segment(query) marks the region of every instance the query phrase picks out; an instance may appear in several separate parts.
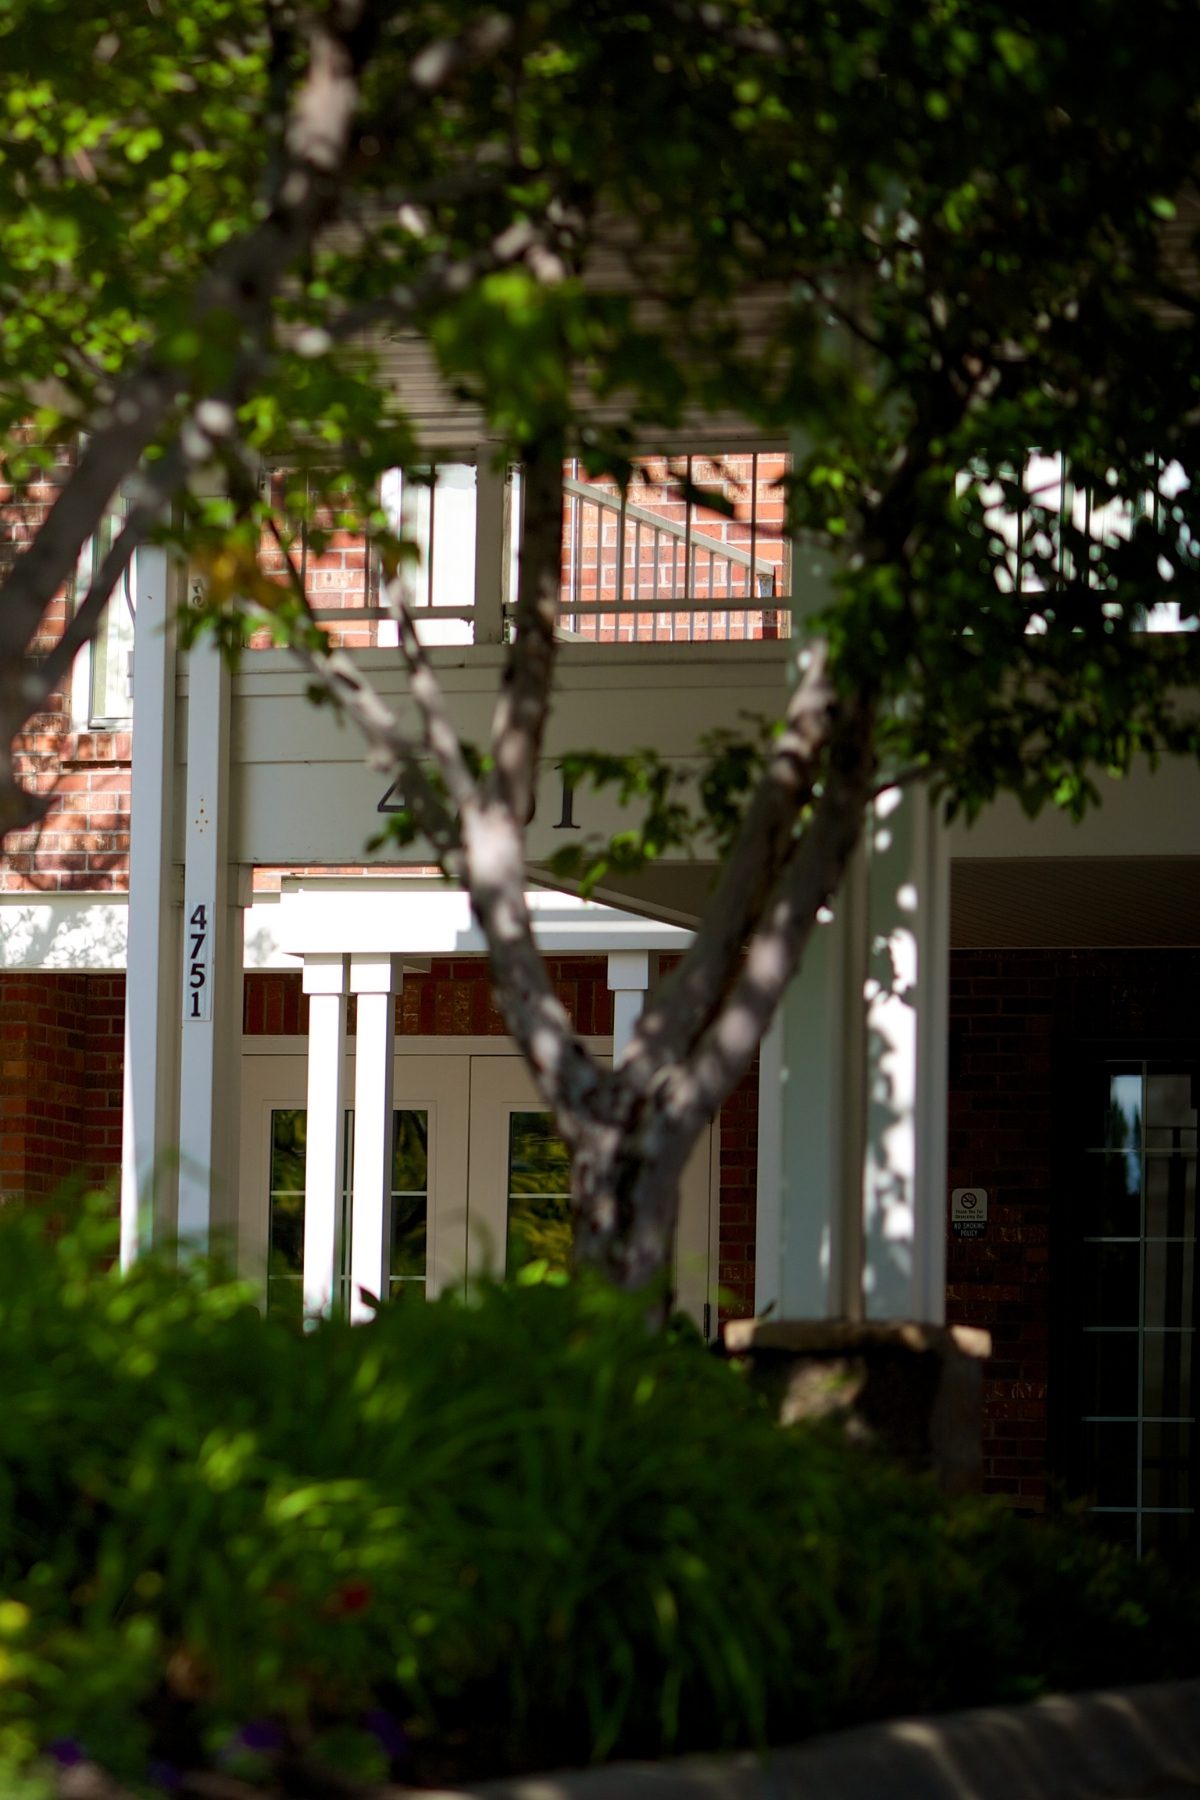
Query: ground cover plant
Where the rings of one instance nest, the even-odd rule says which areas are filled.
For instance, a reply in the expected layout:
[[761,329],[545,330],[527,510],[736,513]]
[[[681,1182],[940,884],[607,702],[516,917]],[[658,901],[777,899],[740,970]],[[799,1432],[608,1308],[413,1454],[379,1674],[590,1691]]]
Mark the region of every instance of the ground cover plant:
[[295,1792],[323,1766],[344,1779],[438,1781],[522,1767],[776,1741],[885,1712],[1027,1697],[1041,1690],[1186,1672],[1196,1666],[1187,1594],[1094,1541],[1082,1526],[1034,1529],[983,1503],[949,1503],[929,1484],[818,1432],[780,1430],[734,1371],[686,1333],[649,1334],[640,1307],[594,1280],[547,1282],[534,1264],[519,1285],[386,1309],[366,1328],[327,1321],[308,1335],[257,1310],[249,1287],[198,1265],[176,1270],[148,1258],[125,1276],[105,1264],[109,1225],[93,1212],[55,1241],[34,1212],[0,1219],[0,1763],[8,1792],[53,1792],[63,1766],[93,1761],[131,1792],[188,1791],[202,1769]]

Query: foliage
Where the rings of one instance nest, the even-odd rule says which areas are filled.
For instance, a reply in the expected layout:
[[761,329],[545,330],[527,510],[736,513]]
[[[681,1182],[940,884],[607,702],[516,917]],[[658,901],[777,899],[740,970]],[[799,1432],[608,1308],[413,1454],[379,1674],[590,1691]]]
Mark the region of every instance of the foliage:
[[247,1288],[196,1265],[176,1271],[147,1260],[128,1276],[96,1266],[112,1240],[95,1215],[53,1244],[32,1215],[3,1220],[0,1294],[0,1763],[27,1769],[37,1755],[94,1758],[137,1789],[206,1763],[265,1779],[302,1759],[376,1778],[386,1770],[425,1779],[629,1753],[763,1742],[889,1709],[1021,1697],[1046,1687],[1185,1670],[1194,1662],[1188,1599],[1094,1543],[1082,1528],[1032,1530],[983,1505],[950,1505],[929,1486],[826,1437],[777,1429],[734,1373],[687,1335],[651,1336],[636,1306],[596,1283],[525,1280],[424,1306],[398,1302],[362,1329],[327,1323],[307,1335],[257,1313]]
[[[136,1],[9,0],[0,19],[0,461],[18,486],[79,432],[88,440],[56,506],[0,584],[0,832],[35,821],[46,801],[21,787],[5,749],[60,684],[139,541],[163,536],[207,583],[193,621],[235,654],[252,624],[291,648],[313,685],[361,728],[374,766],[397,773],[411,816],[393,822],[469,890],[489,945],[500,1004],[572,1151],[583,1250],[634,1285],[669,1264],[673,1192],[689,1146],[745,1071],[882,785],[920,780],[970,815],[1001,791],[1078,814],[1143,759],[1200,749],[1200,397],[1195,8],[1047,3],[1030,14],[1003,0],[649,0],[498,0],[192,0],[169,8]],[[644,818],[570,873],[585,880],[697,843],[721,868],[684,968],[652,996],[623,1067],[610,1076],[572,1036],[537,954],[521,884],[556,657],[563,456],[622,477],[636,450],[657,449],[732,413],[749,433],[795,444],[787,526],[832,577],[797,594],[799,677],[778,739],[721,747],[694,793],[666,762],[577,745],[577,773],[631,799]],[[471,755],[408,612],[402,575],[415,553],[379,502],[383,471],[426,467],[440,445],[387,368],[392,345],[412,336],[477,426],[481,455],[524,464],[521,570],[489,742]],[[263,566],[262,549],[320,548],[339,526],[371,539],[411,682],[395,709],[328,647],[296,578]],[[128,519],[59,644],[41,658],[46,613],[123,485]],[[1031,451],[1067,461],[1073,498],[1027,475]],[[282,460],[306,477],[259,487],[260,466]],[[1183,630],[1142,629],[1164,599]]]

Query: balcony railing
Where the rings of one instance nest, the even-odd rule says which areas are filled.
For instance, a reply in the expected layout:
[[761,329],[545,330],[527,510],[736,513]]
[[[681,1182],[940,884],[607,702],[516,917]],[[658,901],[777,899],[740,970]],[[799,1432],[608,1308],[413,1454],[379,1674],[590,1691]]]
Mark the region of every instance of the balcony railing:
[[[562,626],[573,637],[609,642],[740,641],[788,636],[789,614],[781,602],[787,594],[788,552],[782,529],[783,497],[778,482],[786,464],[783,456],[749,453],[696,467],[700,459],[687,457],[681,466],[640,464],[627,488],[612,482],[586,482],[573,473],[565,479]],[[705,505],[705,480],[718,487],[722,508]]]
[[[783,530],[786,457],[782,452],[742,452],[717,458],[686,457],[639,462],[625,490],[612,480],[583,481],[577,464],[568,464],[564,476],[560,630],[565,640],[597,642],[731,642],[787,637],[790,547]],[[385,475],[380,498],[395,530],[417,545],[419,556],[404,572],[405,599],[427,644],[463,644],[503,636],[512,624],[520,548],[521,493],[518,467],[499,475],[466,462]],[[379,571],[365,538],[326,527],[317,551],[305,529],[294,532],[291,560],[318,619],[339,642],[353,649],[395,645],[396,625],[381,602]],[[263,570],[283,578],[286,566],[276,545],[263,543]],[[284,511],[289,475],[279,473],[277,508]],[[477,601],[481,583],[489,618]]]

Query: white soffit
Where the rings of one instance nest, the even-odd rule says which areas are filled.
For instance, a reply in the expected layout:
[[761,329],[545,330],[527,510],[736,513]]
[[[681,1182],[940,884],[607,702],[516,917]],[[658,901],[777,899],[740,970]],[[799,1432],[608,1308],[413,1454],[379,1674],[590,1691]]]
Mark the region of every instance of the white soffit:
[[956,859],[951,866],[951,944],[955,948],[1056,947],[1200,947],[1200,857],[1143,857],[993,858]]

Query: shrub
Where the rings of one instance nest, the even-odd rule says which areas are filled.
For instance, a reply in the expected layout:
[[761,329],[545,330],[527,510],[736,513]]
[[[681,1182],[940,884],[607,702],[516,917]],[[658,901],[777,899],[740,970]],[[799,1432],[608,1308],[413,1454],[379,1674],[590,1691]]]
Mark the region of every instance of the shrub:
[[127,1276],[103,1267],[107,1228],[92,1215],[55,1243],[27,1216],[0,1221],[0,1768],[84,1751],[133,1786],[216,1760],[253,1776],[299,1755],[371,1778],[392,1771],[430,1779],[623,1754],[761,1742],[883,1711],[1024,1696],[1041,1688],[1185,1670],[1190,1655],[1186,1597],[1092,1541],[1082,1528],[1033,1530],[981,1503],[949,1505],[932,1487],[815,1432],[781,1432],[733,1373],[687,1336],[649,1335],[637,1306],[589,1282],[487,1286],[425,1306],[404,1300],[359,1329],[332,1322],[306,1334],[258,1311],[250,1289],[199,1264],[176,1270],[150,1258]]

